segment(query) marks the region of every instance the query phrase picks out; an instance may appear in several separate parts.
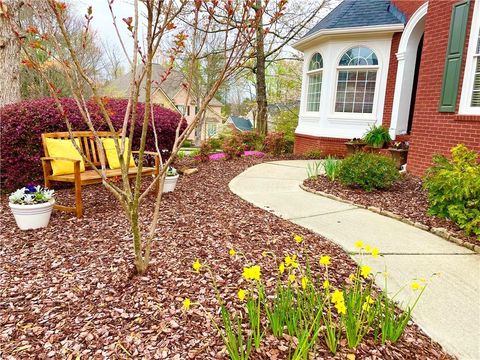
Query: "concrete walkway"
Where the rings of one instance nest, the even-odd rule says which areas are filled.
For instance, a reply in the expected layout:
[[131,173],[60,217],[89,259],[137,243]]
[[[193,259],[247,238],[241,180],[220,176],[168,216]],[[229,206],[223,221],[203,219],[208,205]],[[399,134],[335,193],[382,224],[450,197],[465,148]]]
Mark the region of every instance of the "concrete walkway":
[[[357,207],[303,191],[299,186],[307,176],[306,169],[307,161],[278,161],[253,166],[232,180],[229,185],[235,194],[257,206],[311,230],[338,244],[358,260],[354,243],[357,239],[379,248],[383,256],[378,258],[365,260],[377,272],[383,272],[386,265],[389,275],[388,284],[389,292],[395,292],[415,278],[428,278],[429,284],[412,317],[423,330],[452,354],[462,359],[480,359],[480,255],[445,240],[435,235],[404,223]],[[399,301],[408,301],[413,294],[408,285],[398,296]]]

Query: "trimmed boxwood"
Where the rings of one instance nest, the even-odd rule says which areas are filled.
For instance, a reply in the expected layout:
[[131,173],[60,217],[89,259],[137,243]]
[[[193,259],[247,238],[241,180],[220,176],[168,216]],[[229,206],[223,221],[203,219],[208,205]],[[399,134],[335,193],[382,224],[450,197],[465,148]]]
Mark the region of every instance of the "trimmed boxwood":
[[[44,98],[7,105],[0,109],[1,119],[0,126],[1,136],[0,143],[1,147],[0,164],[0,183],[2,190],[8,191],[24,186],[29,183],[43,183],[43,175],[40,157],[44,156],[41,139],[41,133],[68,131],[66,125],[52,98]],[[181,118],[179,114],[155,104],[154,109],[155,126],[159,142],[159,149],[171,150],[174,140],[176,127]],[[128,100],[122,99],[105,99],[106,105],[116,129],[121,130]],[[74,131],[88,130],[73,99],[64,97],[61,102],[70,120]],[[134,135],[133,148],[138,149],[140,140],[141,128],[139,124],[143,121],[144,103],[139,103],[137,107],[137,124]],[[109,130],[99,114],[96,104],[91,100],[88,104],[93,120],[98,130]],[[150,123],[147,140],[146,150],[155,151],[155,143],[152,128]]]
[[338,174],[338,179],[343,185],[360,188],[367,191],[372,191],[376,189],[385,189],[390,187],[400,176],[393,159],[377,154],[361,152],[357,152],[347,157],[342,161]]

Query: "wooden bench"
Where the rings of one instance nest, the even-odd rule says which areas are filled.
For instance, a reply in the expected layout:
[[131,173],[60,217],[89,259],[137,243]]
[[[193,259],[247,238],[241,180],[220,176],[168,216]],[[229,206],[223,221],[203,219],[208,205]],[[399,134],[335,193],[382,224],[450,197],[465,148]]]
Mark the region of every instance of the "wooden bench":
[[[81,193],[82,186],[92,184],[97,184],[102,182],[102,177],[85,162],[85,171],[80,173],[80,160],[49,156],[48,150],[46,146],[45,138],[70,139],[68,132],[56,132],[54,133],[45,133],[41,134],[43,147],[45,156],[41,158],[44,176],[44,181],[45,187],[51,188],[51,181],[55,181],[73,183],[75,188],[75,207],[70,207],[56,204],[54,208],[64,211],[74,212],[79,219],[83,216],[83,209]],[[74,138],[79,140],[82,149],[84,154],[96,167],[100,168],[101,166],[99,154],[93,133],[89,131],[77,131],[73,133]],[[52,173],[51,160],[65,160],[74,162],[74,173],[54,176]],[[142,167],[142,175],[158,175],[160,161],[157,153],[145,151],[145,154],[151,155],[155,157],[155,167]],[[106,174],[107,178],[121,177],[121,169],[107,169]],[[110,138],[115,135],[110,132],[97,132],[100,138]],[[135,177],[138,171],[138,167],[129,167],[129,177]],[[138,154],[138,151],[132,151],[133,154]]]

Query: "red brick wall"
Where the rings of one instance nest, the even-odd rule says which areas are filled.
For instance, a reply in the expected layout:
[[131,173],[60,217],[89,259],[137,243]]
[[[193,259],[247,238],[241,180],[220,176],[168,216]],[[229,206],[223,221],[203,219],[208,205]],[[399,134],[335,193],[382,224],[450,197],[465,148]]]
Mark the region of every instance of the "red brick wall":
[[[411,138],[411,146],[408,159],[408,170],[417,175],[422,175],[427,167],[431,165],[431,158],[436,153],[448,154],[450,148],[459,143],[464,143],[470,148],[480,152],[480,116],[460,116],[456,113],[442,113],[438,112],[449,32],[452,5],[457,0],[446,0],[442,1],[430,1],[425,26],[424,45],[420,67],[419,79]],[[467,27],[467,33],[464,51],[464,62],[461,75],[457,103],[457,113],[460,99],[462,83],[472,15],[474,6],[473,1],[470,6],[470,17]]]
[[389,69],[387,79],[386,91],[385,96],[384,111],[382,123],[383,126],[388,129],[390,127],[394,95],[398,62],[396,56],[398,49],[400,40],[402,33],[395,33],[392,38],[392,41],[390,53]]
[[322,151],[322,155],[346,156],[346,147],[344,144],[348,139],[329,138],[321,137],[323,138],[311,136],[297,134],[295,135],[294,152],[296,154],[304,154],[306,151],[318,149]]
[[[407,17],[407,21],[408,21],[411,15],[417,10],[419,6],[420,6],[427,1],[425,0],[391,0],[395,7],[405,14]],[[433,0],[438,2],[440,1],[438,0]],[[444,0],[439,0],[442,1]]]

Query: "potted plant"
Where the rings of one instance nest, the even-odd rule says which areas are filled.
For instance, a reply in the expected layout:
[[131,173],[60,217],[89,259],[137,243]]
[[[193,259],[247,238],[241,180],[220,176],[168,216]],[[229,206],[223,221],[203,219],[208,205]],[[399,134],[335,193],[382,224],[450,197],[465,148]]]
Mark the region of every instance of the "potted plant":
[[54,191],[40,186],[28,185],[10,194],[9,199],[9,205],[16,221],[17,225],[21,230],[35,229],[49,226],[48,225],[55,200],[53,197]]
[[177,171],[174,167],[169,166],[168,171],[167,169],[166,176],[164,182],[163,191],[164,193],[169,192],[173,192],[176,186],[177,181],[179,177],[179,175]]
[[347,148],[347,152],[350,154],[352,154],[358,151],[361,151],[366,144],[361,138],[354,138],[345,143],[345,144]]
[[390,142],[392,140],[389,133],[387,129],[381,125],[379,126],[372,125],[368,131],[364,136],[363,139],[367,145],[374,149],[379,149],[383,148],[385,144]]
[[409,146],[409,142],[405,141],[402,141],[398,142],[393,142],[389,148],[389,151],[397,165],[398,168],[400,169],[402,165],[406,164],[407,163],[407,159]]

